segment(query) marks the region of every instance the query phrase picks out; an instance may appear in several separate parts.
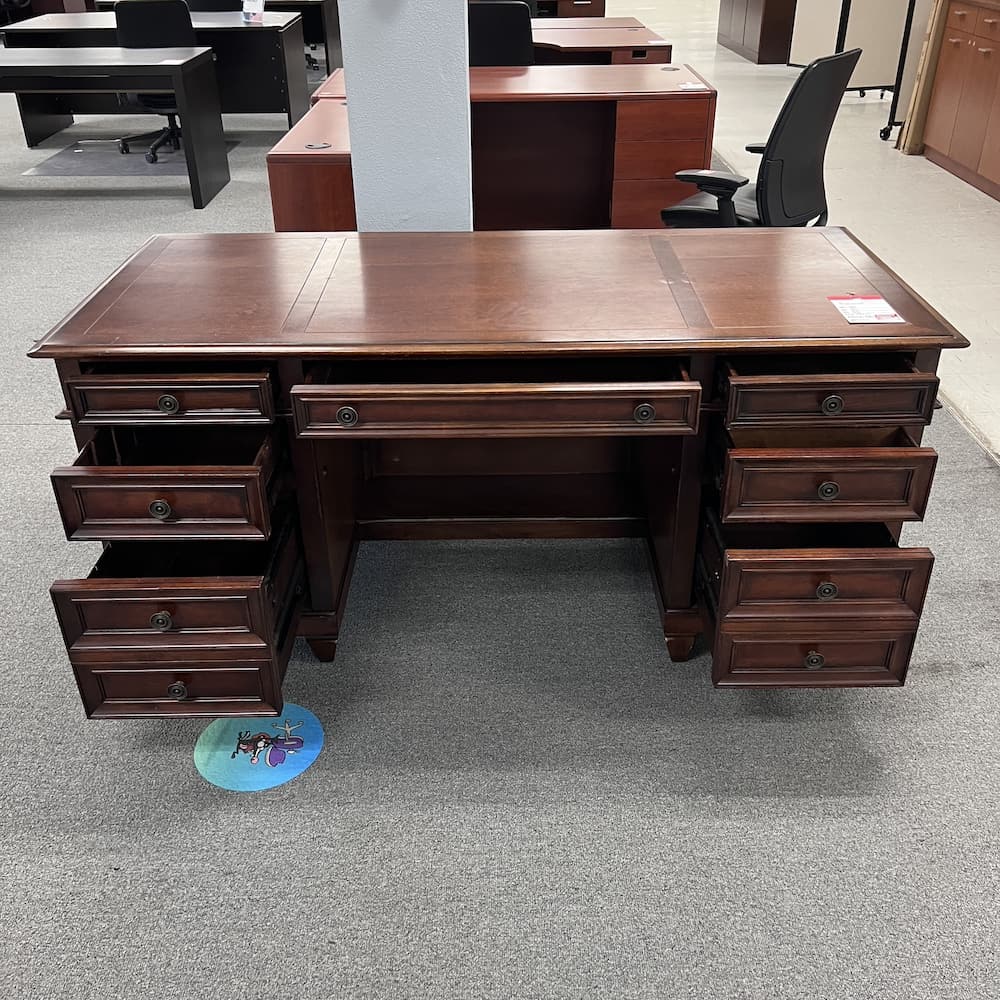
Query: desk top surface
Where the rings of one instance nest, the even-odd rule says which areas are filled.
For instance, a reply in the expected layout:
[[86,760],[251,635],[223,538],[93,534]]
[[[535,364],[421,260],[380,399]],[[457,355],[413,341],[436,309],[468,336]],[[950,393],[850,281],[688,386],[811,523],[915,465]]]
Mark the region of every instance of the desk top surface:
[[[41,14],[0,28],[0,34],[21,34],[39,31],[69,31],[105,29],[116,30],[115,12],[89,12]],[[265,12],[263,24],[248,24],[243,21],[241,11],[222,11],[218,12],[191,12],[192,26],[197,30],[243,30],[248,31],[283,28],[302,17],[297,13],[287,13]]]
[[98,71],[105,75],[124,75],[138,68],[147,69],[181,66],[200,57],[211,58],[213,49],[206,47],[147,49],[108,47],[28,47],[0,48],[0,71],[10,74],[16,72],[23,75],[43,76],[49,73],[76,70]]
[[[470,99],[475,102],[518,100],[610,100],[652,96],[660,97],[704,97],[716,92],[689,66],[653,64],[626,65],[535,65],[523,67],[470,67]],[[324,99],[345,99],[346,83],[343,69],[336,69],[313,94],[313,101]]]
[[537,17],[531,19],[532,29],[556,29],[563,30],[576,29],[599,30],[609,28],[646,28],[638,19],[631,17],[587,17],[565,18]]
[[[627,230],[446,233],[187,235],[155,237],[33,349],[32,356],[54,358],[113,357],[504,356],[577,352],[617,354],[960,347],[968,344],[847,233],[836,227],[763,230]],[[907,322],[893,325],[849,325],[827,296],[882,294]]]
[[552,27],[533,27],[533,41],[536,46],[556,49],[567,53],[622,50],[640,48],[651,48],[669,46],[669,42],[645,27],[605,27],[600,29],[586,30],[572,28],[567,30],[557,25]]

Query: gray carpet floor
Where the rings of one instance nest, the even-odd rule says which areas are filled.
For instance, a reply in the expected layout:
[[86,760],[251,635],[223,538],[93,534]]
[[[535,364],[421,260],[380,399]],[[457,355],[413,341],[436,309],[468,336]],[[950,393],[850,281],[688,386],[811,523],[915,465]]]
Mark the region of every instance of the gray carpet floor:
[[241,998],[596,998],[986,1000],[1000,996],[1000,896],[997,734],[1000,730],[1000,470],[948,412],[939,412],[927,439],[942,454],[927,521],[906,529],[903,542],[933,546],[938,558],[908,685],[895,691],[715,692],[705,652],[679,666],[666,657],[642,551],[636,542],[368,543],[361,550],[338,661],[320,666],[300,644],[288,674],[286,697],[315,711],[326,727],[326,745],[316,764],[296,781],[265,793],[241,796],[208,786],[192,767],[192,746],[204,723],[87,723],[81,709],[46,591],[53,579],[87,573],[97,547],[64,542],[48,480],[49,469],[74,455],[68,428],[50,419],[61,404],[51,366],[22,357],[30,345],[151,233],[269,229],[263,155],[281,128],[278,119],[227,120],[234,180],[204,212],[191,210],[184,178],[72,179],[21,175],[77,135],[116,135],[122,123],[86,122],[42,151],[23,148],[11,99],[0,97],[0,263],[2,267],[0,441],[0,621],[3,709],[0,996],[42,1000]]

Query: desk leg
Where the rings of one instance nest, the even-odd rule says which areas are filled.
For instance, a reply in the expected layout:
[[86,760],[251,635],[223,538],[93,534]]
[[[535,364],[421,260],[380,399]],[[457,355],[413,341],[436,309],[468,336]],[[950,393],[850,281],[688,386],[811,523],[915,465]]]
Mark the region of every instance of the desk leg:
[[[671,659],[677,663],[690,657],[697,637],[704,629],[702,613],[696,602],[694,584],[695,564],[701,507],[701,482],[706,444],[706,432],[703,426],[697,435],[682,437],[678,455],[676,449],[669,455],[651,439],[643,453],[643,474],[650,531],[650,547],[666,642]],[[695,357],[691,365],[691,378],[701,382],[706,400],[711,390],[714,358]]]
[[38,93],[17,93],[17,98],[23,130],[28,147],[34,147],[49,137],[74,123],[74,116],[66,111],[67,103],[61,96]]
[[175,73],[174,84],[194,208],[203,209],[229,181],[230,177],[214,63],[206,59],[188,71]]
[[306,114],[310,105],[310,97],[303,53],[305,46],[301,21],[279,34],[281,41],[285,85],[286,111],[290,128]]

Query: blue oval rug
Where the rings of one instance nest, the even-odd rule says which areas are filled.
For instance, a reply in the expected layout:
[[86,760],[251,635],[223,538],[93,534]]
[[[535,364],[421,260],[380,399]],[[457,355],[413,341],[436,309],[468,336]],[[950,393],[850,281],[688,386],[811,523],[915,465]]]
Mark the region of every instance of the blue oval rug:
[[282,715],[275,720],[257,717],[220,719],[211,723],[198,738],[194,750],[194,762],[199,773],[210,783],[224,789],[243,792],[255,792],[275,787],[298,777],[317,759],[323,744],[324,732],[318,718],[305,708],[286,702]]

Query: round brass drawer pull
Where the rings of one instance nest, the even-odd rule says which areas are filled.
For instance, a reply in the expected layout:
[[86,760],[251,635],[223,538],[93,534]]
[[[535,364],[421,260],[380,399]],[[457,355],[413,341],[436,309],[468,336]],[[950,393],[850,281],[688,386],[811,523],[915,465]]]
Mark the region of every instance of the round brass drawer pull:
[[650,424],[655,420],[656,412],[655,407],[651,404],[647,403],[643,403],[636,406],[633,413],[635,422],[642,424]]
[[174,396],[170,394],[164,394],[159,397],[157,401],[157,407],[160,412],[167,414],[175,414],[179,412],[180,406],[178,399]]
[[817,493],[819,498],[826,501],[834,500],[839,496],[840,490],[838,483],[828,481],[820,484]]
[[164,632],[170,630],[173,624],[171,615],[167,612],[163,611],[154,613],[150,618],[150,624],[153,629]]
[[158,499],[151,502],[148,509],[151,516],[159,520],[165,520],[170,517],[172,513],[172,509],[170,505],[166,500]]
[[167,696],[176,701],[182,701],[188,698],[188,690],[185,684],[180,681],[175,681],[168,686],[167,691]]
[[806,656],[804,662],[805,668],[811,670],[817,670],[822,668],[825,664],[825,657],[820,653],[816,651],[810,651]]
[[336,421],[343,427],[353,427],[357,425],[359,421],[359,415],[356,409],[350,406],[341,406],[336,413]]
[[839,589],[835,583],[831,582],[821,582],[816,589],[816,595],[819,600],[824,601],[829,601],[835,599],[839,593]]
[[834,394],[823,399],[821,403],[821,410],[823,414],[830,415],[834,415],[841,414],[844,410],[844,401],[842,397]]

